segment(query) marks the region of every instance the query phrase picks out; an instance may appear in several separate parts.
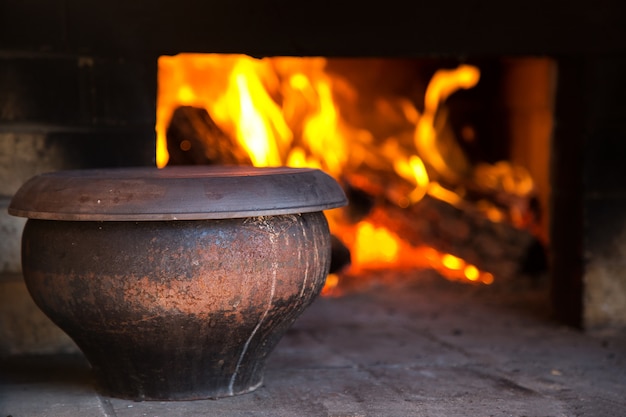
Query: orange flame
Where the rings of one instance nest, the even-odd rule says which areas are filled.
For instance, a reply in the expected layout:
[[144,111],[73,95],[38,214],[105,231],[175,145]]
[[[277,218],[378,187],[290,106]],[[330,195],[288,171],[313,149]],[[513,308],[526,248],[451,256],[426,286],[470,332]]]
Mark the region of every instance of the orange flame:
[[[392,267],[397,268],[431,268],[450,280],[475,282],[490,285],[494,279],[492,274],[480,270],[474,265],[468,263],[464,260],[451,254],[443,253],[426,246],[413,247],[384,227],[378,227],[367,221],[362,221],[357,224],[351,243],[351,247],[354,252],[351,269],[354,274],[362,270],[367,270]],[[326,288],[326,292],[331,293],[337,282],[331,281]]]
[[435,73],[427,87],[424,100],[425,108],[424,113],[420,118],[416,127],[414,139],[416,149],[420,155],[427,156],[429,164],[438,172],[444,174],[451,174],[451,170],[442,154],[439,143],[437,140],[437,133],[435,127],[435,116],[440,105],[447,97],[460,88],[468,89],[473,87],[478,83],[480,76],[479,70],[475,67],[467,65],[461,65],[457,69],[451,70],[440,70]]
[[[375,167],[388,167],[413,187],[401,200],[403,205],[415,204],[427,194],[457,205],[463,198],[431,179],[431,174],[453,176],[455,171],[447,162],[435,124],[439,108],[446,98],[461,88],[471,88],[478,82],[480,74],[477,68],[464,64],[455,69],[436,71],[426,90],[422,115],[408,99],[397,101],[405,123],[413,126],[413,149],[400,146],[398,140],[389,137],[381,152],[372,152],[374,134],[365,129],[355,127],[345,121],[336,99],[339,84],[357,98],[359,92],[326,71],[327,61],[323,58],[274,58],[254,59],[244,55],[181,54],[159,58],[159,84],[157,106],[157,167],[166,167],[169,158],[165,133],[170,118],[177,106],[187,105],[206,108],[216,124],[246,150],[254,166],[274,166],[283,165],[321,168],[336,178],[365,162]],[[412,247],[387,230],[364,221],[349,227],[333,227],[339,220],[329,219],[333,233],[339,233],[351,250],[353,268],[403,266],[434,268],[448,278],[490,284],[494,277],[459,258],[427,248]],[[337,275],[329,275],[326,293],[339,282]],[[496,177],[502,172],[494,169],[489,178]],[[526,187],[525,179],[520,180],[515,186]],[[502,180],[502,187],[514,186]],[[385,97],[380,101],[391,106]]]

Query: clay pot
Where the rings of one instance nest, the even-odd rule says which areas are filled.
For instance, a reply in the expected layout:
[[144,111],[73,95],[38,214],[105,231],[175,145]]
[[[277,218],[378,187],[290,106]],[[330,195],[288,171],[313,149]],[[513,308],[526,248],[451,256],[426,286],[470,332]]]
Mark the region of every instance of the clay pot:
[[[251,391],[262,385],[264,362],[289,326],[320,292],[330,264],[330,236],[323,209],[345,205],[345,196],[334,180],[317,170],[236,168],[212,170],[194,167],[155,171],[149,169],[127,170],[67,171],[36,177],[23,186],[11,202],[10,213],[28,217],[22,240],[23,271],[27,286],[37,305],[77,343],[89,361],[102,390],[108,395],[137,400],[184,400],[230,396]],[[237,211],[228,205],[236,201]]]

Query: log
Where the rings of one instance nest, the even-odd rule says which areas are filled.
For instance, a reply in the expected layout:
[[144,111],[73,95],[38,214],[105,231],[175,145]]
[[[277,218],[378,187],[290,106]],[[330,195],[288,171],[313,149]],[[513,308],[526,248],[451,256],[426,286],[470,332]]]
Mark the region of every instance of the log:
[[407,208],[401,208],[389,201],[379,200],[377,206],[370,212],[368,220],[376,225],[385,227],[413,246],[430,246],[442,253],[448,253],[463,259],[483,271],[492,273],[498,279],[514,278],[524,271],[531,250],[535,250],[540,243],[536,237],[528,230],[519,228],[505,221],[494,222],[485,217],[483,213],[467,205],[458,207],[427,194],[423,199]]
[[166,132],[167,146],[170,157],[168,164],[173,165],[209,165],[213,164],[232,165],[253,165],[247,153],[238,142],[223,132],[215,123],[206,109],[189,106],[181,106],[175,110]]

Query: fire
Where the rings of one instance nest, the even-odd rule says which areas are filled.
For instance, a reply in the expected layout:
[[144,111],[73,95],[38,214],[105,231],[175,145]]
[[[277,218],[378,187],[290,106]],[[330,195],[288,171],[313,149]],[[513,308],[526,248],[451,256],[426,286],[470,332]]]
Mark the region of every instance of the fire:
[[416,155],[411,155],[408,160],[400,159],[394,161],[394,169],[397,174],[415,184],[415,188],[408,196],[408,203],[416,203],[424,196],[428,189],[430,182],[426,168],[421,158]]
[[414,137],[415,147],[418,153],[428,157],[428,161],[435,170],[441,174],[451,176],[453,172],[442,153],[441,148],[441,144],[437,139],[437,134],[435,126],[435,117],[440,104],[451,94],[461,88],[467,89],[475,86],[479,80],[480,74],[478,69],[472,66],[466,65],[462,65],[454,70],[439,70],[433,76],[426,90],[424,101],[425,107],[424,114],[420,117],[416,127]]
[[386,229],[381,227],[377,227],[366,221],[362,221],[357,226],[355,235],[355,239],[353,261],[355,265],[369,265],[384,264],[391,265],[397,263],[400,253],[400,241]]
[[[353,238],[348,241],[354,254],[352,272],[382,268],[429,268],[434,269],[449,280],[475,282],[485,284],[492,284],[494,279],[492,274],[480,270],[475,266],[449,253],[443,253],[429,247],[421,246],[413,247],[385,228],[377,226],[367,221],[361,221],[355,226],[355,230],[349,235]],[[333,279],[326,291],[330,292],[332,286],[337,284]]]
[[[404,124],[413,127],[410,141],[391,134],[382,145],[372,130],[349,123],[345,118],[338,100],[358,102],[360,92],[343,79],[327,71],[327,60],[323,58],[271,58],[257,59],[240,55],[182,54],[175,56],[164,56],[159,59],[159,81],[156,130],[157,134],[157,167],[165,167],[168,161],[166,129],[174,110],[180,106],[193,106],[206,109],[215,123],[244,149],[255,166],[278,166],[313,167],[322,169],[340,180],[347,174],[365,165],[374,170],[388,170],[403,180],[409,187],[395,198],[397,205],[404,207],[418,203],[426,194],[455,205],[462,203],[462,196],[440,184],[436,179],[447,180],[457,177],[467,170],[467,163],[453,142],[444,143],[439,138],[438,120],[442,103],[457,90],[471,88],[479,82],[480,72],[474,66],[462,65],[455,69],[436,71],[426,89],[422,113],[410,100],[381,97],[378,103],[381,109],[399,109],[394,115]],[[340,237],[349,248],[352,256],[351,270],[385,267],[426,267],[435,269],[450,279],[491,284],[493,276],[455,256],[424,247],[413,247],[388,230],[365,219],[347,226],[336,213],[328,213],[332,232]],[[521,172],[505,173],[506,167],[482,166],[487,187],[500,186],[525,192],[531,185]],[[329,275],[326,292],[340,281],[338,275]],[[496,218],[499,211],[485,208],[491,218]],[[187,150],[190,144],[183,142],[180,149]]]

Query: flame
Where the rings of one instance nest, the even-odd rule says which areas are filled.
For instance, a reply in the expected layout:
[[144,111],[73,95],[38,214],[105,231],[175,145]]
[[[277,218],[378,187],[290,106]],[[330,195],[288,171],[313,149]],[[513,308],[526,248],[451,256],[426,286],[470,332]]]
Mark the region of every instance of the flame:
[[[345,81],[326,71],[327,60],[323,58],[291,58],[280,57],[257,59],[242,55],[182,54],[159,58],[159,84],[157,106],[157,167],[165,167],[168,162],[166,131],[172,114],[179,105],[205,107],[218,126],[246,150],[254,166],[287,166],[320,168],[337,178],[364,164],[374,169],[390,169],[412,187],[394,200],[401,206],[416,204],[427,194],[455,205],[462,204],[463,197],[446,188],[433,178],[450,178],[458,174],[445,155],[456,150],[440,142],[437,123],[442,103],[457,90],[471,88],[479,82],[480,72],[476,67],[461,64],[458,68],[436,71],[426,89],[423,113],[419,112],[411,100],[381,97],[378,103],[381,109],[396,110],[393,116],[412,128],[408,142],[400,137],[388,137],[383,145],[375,144],[375,134],[366,128],[356,127],[344,119],[337,97],[342,96],[344,100],[358,102],[360,92]],[[342,225],[337,215],[328,213],[332,232],[338,234],[350,249],[353,269],[399,266],[434,268],[449,279],[490,284],[494,276],[450,254],[440,253],[431,248],[413,247],[386,229],[364,220],[354,225]],[[476,169],[486,186],[526,192],[532,184],[524,174],[504,167],[483,165]],[[339,283],[338,275],[329,275],[324,293],[330,293]],[[498,217],[497,209],[484,208],[490,219]]]
[[397,159],[394,163],[394,169],[397,174],[415,184],[415,188],[408,196],[409,202],[414,204],[421,200],[428,190],[430,182],[426,168],[421,158],[416,155],[411,155],[409,159]]
[[[354,253],[351,270],[354,274],[364,270],[394,267],[395,268],[432,268],[448,279],[458,281],[467,281],[489,285],[494,282],[493,274],[479,270],[476,266],[452,254],[440,252],[431,247],[423,246],[414,247],[405,242],[394,233],[383,227],[379,227],[367,221],[362,221],[357,224],[354,239],[351,244]],[[333,293],[333,289],[339,283],[333,278],[325,288],[326,293]]]
[[324,296],[337,295],[336,293],[337,289],[340,279],[338,275],[336,274],[329,274],[326,279],[326,280],[325,284],[321,291],[321,295]]
[[278,149],[278,143],[285,142],[290,142],[292,135],[282,116],[281,110],[268,94],[256,70],[257,63],[249,59],[242,59],[235,65],[229,78],[229,84],[225,94],[215,107],[214,111],[219,114],[228,114],[236,119],[236,138],[247,152],[255,166],[273,166],[280,165],[282,161]]
[[474,87],[478,83],[480,76],[480,71],[475,67],[466,65],[462,65],[453,70],[439,70],[434,74],[427,87],[424,100],[425,109],[416,126],[414,138],[415,147],[419,154],[427,157],[430,165],[438,172],[443,174],[452,175],[453,173],[442,153],[440,148],[440,144],[437,140],[437,133],[435,127],[435,117],[441,103],[451,94],[461,88],[466,89]]
[[377,227],[369,222],[361,221],[356,228],[353,261],[355,265],[370,265],[385,264],[390,265],[396,263],[398,259],[400,250],[400,244],[397,238],[386,229],[381,227]]

